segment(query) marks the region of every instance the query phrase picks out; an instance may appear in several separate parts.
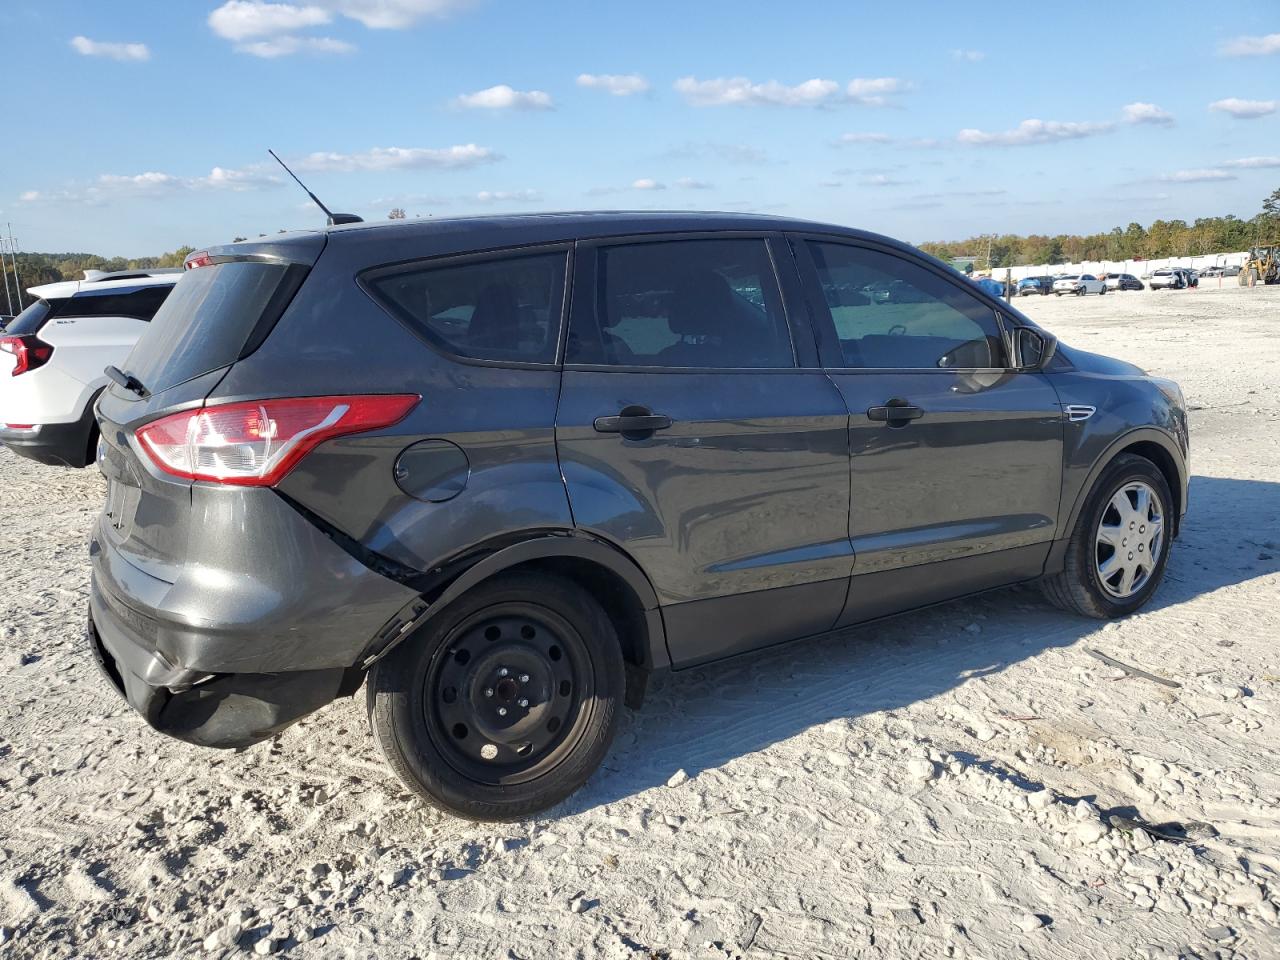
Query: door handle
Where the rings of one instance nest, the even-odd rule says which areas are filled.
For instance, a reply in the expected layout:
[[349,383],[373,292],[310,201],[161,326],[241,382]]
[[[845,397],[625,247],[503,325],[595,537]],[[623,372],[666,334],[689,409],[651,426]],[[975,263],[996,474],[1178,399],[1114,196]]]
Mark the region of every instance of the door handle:
[[885,422],[892,426],[904,426],[910,421],[921,418],[924,414],[924,410],[904,400],[896,398],[887,401],[884,405],[870,407],[867,411],[868,419],[879,422]]
[[627,439],[644,439],[652,435],[655,431],[669,428],[673,424],[670,417],[653,413],[644,407],[626,407],[619,415],[598,417],[593,422],[594,430],[603,433],[618,433]]

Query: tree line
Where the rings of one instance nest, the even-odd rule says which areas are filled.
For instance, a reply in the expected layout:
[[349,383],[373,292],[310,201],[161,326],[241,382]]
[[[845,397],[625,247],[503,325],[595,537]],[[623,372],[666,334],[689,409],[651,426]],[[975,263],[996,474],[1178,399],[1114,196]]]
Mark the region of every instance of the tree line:
[[[185,246],[157,256],[133,258],[115,257],[109,258],[85,253],[16,253],[17,279],[21,282],[23,307],[32,301],[26,290],[30,287],[64,280],[83,279],[85,270],[115,271],[148,269],[162,267],[181,267],[187,256],[196,248]],[[13,288],[13,264],[7,254],[4,259],[4,279],[8,282],[11,297]],[[9,306],[4,294],[0,291],[0,309]]]
[[919,245],[921,249],[943,260],[977,255],[979,268],[1100,261],[1121,261],[1242,251],[1259,244],[1280,244],[1280,188],[1263,201],[1262,212],[1245,221],[1233,215],[1200,218],[1189,224],[1183,220],[1156,220],[1146,227],[1134,221],[1124,228],[1117,226],[1108,232],[1085,235],[1027,235],[979,236],[960,241],[925,242]]

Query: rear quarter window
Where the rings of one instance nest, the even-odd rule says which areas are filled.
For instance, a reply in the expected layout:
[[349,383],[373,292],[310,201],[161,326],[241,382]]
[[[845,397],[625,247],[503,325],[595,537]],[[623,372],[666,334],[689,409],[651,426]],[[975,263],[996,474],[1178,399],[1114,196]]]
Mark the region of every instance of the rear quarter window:
[[126,291],[118,290],[88,291],[79,293],[65,301],[57,316],[64,318],[122,317],[151,321],[173,288],[170,284],[148,286]]
[[375,270],[361,278],[366,291],[417,334],[443,352],[470,359],[515,363],[554,363],[563,309],[568,250],[562,248],[549,251],[515,252],[462,260],[427,262]]
[[38,334],[46,322],[64,301],[60,299],[50,300],[38,299],[27,307],[10,322],[5,329],[6,335],[21,336]]

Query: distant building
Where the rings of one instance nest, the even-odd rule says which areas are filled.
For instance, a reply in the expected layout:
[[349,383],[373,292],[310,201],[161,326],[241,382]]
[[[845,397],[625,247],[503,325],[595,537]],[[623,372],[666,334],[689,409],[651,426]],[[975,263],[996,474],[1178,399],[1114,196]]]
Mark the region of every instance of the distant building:
[[952,257],[950,261],[952,266],[958,270],[965,273],[972,273],[979,258],[976,256],[959,256]]

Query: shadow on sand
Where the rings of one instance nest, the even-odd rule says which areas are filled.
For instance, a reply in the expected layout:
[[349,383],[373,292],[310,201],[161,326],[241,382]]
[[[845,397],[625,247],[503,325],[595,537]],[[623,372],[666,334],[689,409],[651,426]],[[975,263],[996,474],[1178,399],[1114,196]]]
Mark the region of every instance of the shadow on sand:
[[[1034,585],[1015,587],[710,665],[654,677],[643,710],[623,719],[618,743],[588,785],[555,811],[561,815],[584,811],[664,783],[680,768],[693,776],[832,720],[894,709],[938,695],[976,676],[995,673],[1050,648],[1069,646],[1100,631],[1102,623],[1065,614],[1050,606]],[[1280,483],[1196,476],[1191,485],[1188,514],[1172,552],[1165,580],[1147,610],[1157,610],[1280,570]],[[965,625],[981,623],[981,633],[965,631]]]

